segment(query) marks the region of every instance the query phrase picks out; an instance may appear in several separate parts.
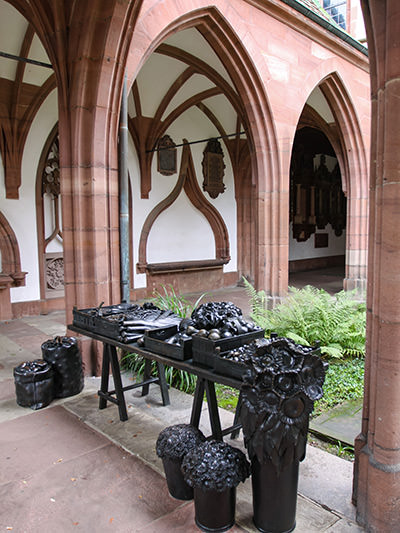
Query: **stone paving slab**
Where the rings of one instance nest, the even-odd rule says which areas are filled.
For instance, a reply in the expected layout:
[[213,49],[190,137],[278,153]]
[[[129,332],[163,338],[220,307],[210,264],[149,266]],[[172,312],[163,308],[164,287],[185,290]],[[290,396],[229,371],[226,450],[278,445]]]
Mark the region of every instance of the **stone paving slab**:
[[300,464],[299,486],[298,487],[299,492],[326,509],[331,510],[351,521],[355,522],[355,507],[351,504],[352,493],[353,463],[329,453],[316,447],[308,445],[307,447],[305,460]]
[[[7,458],[0,472],[0,484],[19,479],[50,468],[59,462],[63,462],[87,452],[95,448],[109,444],[108,440],[81,422],[77,422],[75,417],[60,406],[46,409],[3,423],[1,427],[0,446],[0,456]],[[51,447],[47,444],[51,440]]]
[[[0,531],[9,528],[17,532],[39,533],[57,531],[67,532],[79,531],[100,533],[110,531],[125,533],[139,531],[183,504],[169,496],[164,479],[136,458],[113,445],[106,439],[88,428],[74,416],[58,407],[44,411],[45,418],[37,413],[13,421],[7,426],[8,446],[13,450],[17,450],[22,462],[18,465],[13,464],[14,470],[10,480],[5,480],[11,472],[2,470],[0,485]],[[30,433],[34,426],[38,426],[34,434],[29,433],[30,446],[20,439],[20,434],[28,424]],[[44,429],[49,429],[46,419],[51,420],[54,429],[43,443]],[[46,428],[38,429],[44,423]],[[23,453],[22,446],[27,450]]]
[[346,444],[353,447],[355,439],[361,431],[362,415],[362,407],[363,401],[361,398],[349,401],[341,404],[318,416],[310,421],[310,428],[313,433],[327,437],[332,440]]
[[9,379],[5,379],[1,381],[0,388],[0,402],[6,400],[14,399],[15,401],[15,388],[14,379],[10,378]]
[[0,366],[0,380],[11,378],[13,378],[13,368],[25,361],[33,360],[41,356],[35,354],[31,351],[24,348],[21,345],[4,335],[0,334],[1,357]]
[[[176,389],[170,389],[171,405],[166,407],[162,406],[158,387],[153,385],[148,396],[142,398],[137,390],[127,398],[129,419],[125,422],[120,422],[117,407],[111,404],[104,410],[98,410],[98,400],[94,395],[72,398],[64,404],[66,408],[77,415],[88,424],[142,460],[161,475],[164,476],[163,466],[155,451],[155,444],[159,433],[164,427],[178,423],[185,423],[189,421],[192,398]],[[323,451],[309,447],[306,459],[300,466],[300,474],[296,533],[318,533],[329,530],[336,525],[347,533],[359,531],[358,527],[354,522],[354,511],[351,501],[352,464]],[[238,526],[251,533],[258,532],[252,522],[252,500],[251,483],[248,479],[245,484],[240,484],[237,489],[236,521]],[[206,405],[203,405],[200,428],[205,434],[209,434],[209,425]],[[224,428],[232,423],[233,414],[220,409],[221,422]],[[245,451],[242,434],[236,439],[225,438],[226,442]],[[182,527],[179,521],[177,532]],[[180,517],[184,524],[186,518]]]

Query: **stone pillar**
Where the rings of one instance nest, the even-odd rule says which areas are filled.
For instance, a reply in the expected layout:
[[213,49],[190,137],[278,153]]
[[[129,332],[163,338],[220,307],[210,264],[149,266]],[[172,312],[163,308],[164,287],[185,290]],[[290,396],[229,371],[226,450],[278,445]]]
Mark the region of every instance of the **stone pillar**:
[[346,242],[347,240],[346,253],[346,270],[344,282],[344,290],[356,290],[358,295],[362,298],[365,296],[367,271],[367,252],[368,202],[367,198],[352,197],[348,204],[347,228]]
[[400,253],[400,149],[400,4],[397,0],[361,0],[366,23],[371,63],[372,99],[372,132],[369,247],[367,300],[368,318],[365,388],[362,431],[356,440],[356,459],[354,475],[354,499],[357,505],[357,519],[369,532],[392,533],[399,530],[400,512]]
[[[124,72],[123,66],[119,62],[119,44],[124,41],[123,25],[127,6],[114,0],[107,3],[107,11],[99,1],[97,10],[82,2],[71,17],[68,30],[69,46],[79,47],[74,53],[74,60],[70,64],[61,54],[57,56],[57,68],[60,73],[59,102],[60,179],[63,220],[65,291],[66,314],[67,324],[71,324],[73,307],[83,308],[114,304],[121,302],[119,262],[118,156],[117,143],[119,108]],[[101,348],[97,342],[83,338],[81,344],[85,375],[100,374]],[[80,38],[84,26],[91,28],[87,38]],[[114,39],[116,35],[121,35],[121,40]]]

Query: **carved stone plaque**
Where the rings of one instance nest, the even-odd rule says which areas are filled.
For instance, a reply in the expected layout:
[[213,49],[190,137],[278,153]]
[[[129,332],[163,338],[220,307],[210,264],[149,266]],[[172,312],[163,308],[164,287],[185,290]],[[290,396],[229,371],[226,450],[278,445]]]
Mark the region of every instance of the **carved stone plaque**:
[[177,153],[176,146],[172,139],[168,135],[164,135],[159,141],[157,147],[158,148],[157,155],[157,164],[158,172],[164,175],[171,175],[177,172]]
[[48,289],[56,290],[60,290],[64,288],[64,262],[62,257],[57,258],[53,258],[46,261],[46,281]]
[[213,139],[208,142],[203,154],[203,159],[202,164],[204,180],[203,183],[203,190],[207,192],[211,198],[216,198],[221,193],[225,192],[225,186],[223,180],[225,165],[223,159],[223,153],[222,148],[218,140]]
[[45,286],[46,298],[52,298],[59,297],[64,295],[64,260],[62,252],[49,252],[44,254],[44,270]]

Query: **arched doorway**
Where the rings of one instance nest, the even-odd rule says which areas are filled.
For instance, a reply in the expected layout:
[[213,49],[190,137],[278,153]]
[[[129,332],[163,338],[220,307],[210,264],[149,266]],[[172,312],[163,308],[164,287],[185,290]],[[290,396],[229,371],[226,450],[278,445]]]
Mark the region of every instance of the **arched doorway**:
[[299,286],[307,284],[325,288],[335,292],[342,289],[345,272],[346,228],[346,198],[343,192],[340,168],[336,154],[326,135],[320,130],[306,125],[297,131],[293,145],[290,175],[290,224],[289,247],[289,285]]
[[[309,183],[307,200],[306,217],[301,223],[306,224],[311,221],[308,227],[303,228],[307,237],[306,241],[293,226],[295,212],[291,213],[292,230],[290,256],[290,261],[300,261],[291,265],[291,271],[321,268],[325,269],[326,277],[323,271],[319,272],[320,282],[335,292],[342,289],[350,290],[356,289],[360,297],[365,297],[367,240],[368,229],[367,218],[368,179],[365,148],[360,132],[359,121],[350,97],[337,73],[332,73],[323,80],[311,93],[300,116],[293,147],[291,170],[291,183]],[[295,195],[303,193],[301,188],[291,190],[291,211],[297,208]],[[325,193],[316,194],[320,185]],[[311,187],[315,187],[312,191],[314,204],[311,201]],[[313,277],[304,276],[312,283]],[[293,174],[301,176],[293,180]],[[315,237],[321,233],[326,235]],[[307,240],[308,246],[303,245]]]

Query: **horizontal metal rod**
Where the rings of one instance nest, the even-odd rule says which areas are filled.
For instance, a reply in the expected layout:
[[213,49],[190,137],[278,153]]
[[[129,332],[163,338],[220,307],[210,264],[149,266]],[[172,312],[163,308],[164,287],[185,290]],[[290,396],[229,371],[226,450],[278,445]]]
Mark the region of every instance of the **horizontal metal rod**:
[[43,67],[52,69],[53,68],[51,64],[46,63],[39,61],[18,56],[4,52],[0,52],[0,56],[5,58],[19,61],[36,65],[37,66],[41,66]]
[[[200,143],[207,142],[211,140],[217,140],[234,136],[239,135],[246,134],[245,130],[240,132],[237,132],[225,135],[223,135],[216,137],[212,137],[204,139],[177,144],[173,147],[179,147],[194,144]],[[146,150],[146,153],[149,153],[158,151],[167,150],[171,149],[171,147],[156,148],[156,147],[150,150]]]

